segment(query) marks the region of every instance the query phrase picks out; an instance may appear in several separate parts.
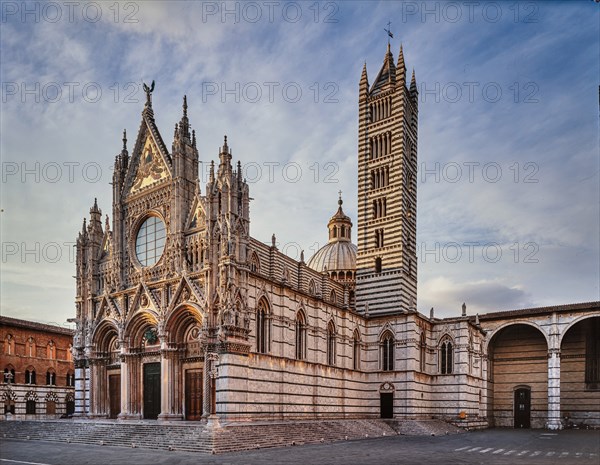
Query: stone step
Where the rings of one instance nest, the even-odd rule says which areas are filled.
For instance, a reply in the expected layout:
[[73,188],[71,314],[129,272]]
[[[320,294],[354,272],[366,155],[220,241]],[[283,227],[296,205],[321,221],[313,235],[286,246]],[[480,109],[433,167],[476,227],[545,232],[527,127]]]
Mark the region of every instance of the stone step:
[[127,423],[114,421],[70,420],[40,421],[0,421],[0,436],[12,438],[76,443],[83,444],[103,444],[111,446],[132,447],[155,449],[171,449],[209,453],[220,453],[260,448],[279,447],[314,443],[352,440],[401,434],[423,435],[456,433],[460,429],[439,421],[409,421],[369,419],[356,420],[332,420],[225,423],[221,427],[209,428],[205,423],[191,424],[173,424]]

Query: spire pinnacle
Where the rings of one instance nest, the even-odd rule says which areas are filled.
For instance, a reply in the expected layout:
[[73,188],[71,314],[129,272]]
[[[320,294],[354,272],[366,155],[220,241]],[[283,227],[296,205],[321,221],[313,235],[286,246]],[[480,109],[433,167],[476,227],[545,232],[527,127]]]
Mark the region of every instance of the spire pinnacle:
[[360,87],[366,89],[368,89],[368,85],[367,67],[366,62],[365,60],[363,67],[360,82]]
[[405,69],[405,63],[402,43],[400,46],[400,49],[398,57],[397,68]]
[[340,191],[342,190],[338,191],[339,197],[338,201],[338,205],[341,207],[343,203],[342,196],[342,191]]
[[187,97],[188,96],[184,95],[183,100],[183,114],[178,126],[179,130],[175,132],[175,137],[180,136],[189,143],[191,142],[189,120],[187,114],[188,105],[187,102]]
[[416,78],[414,69],[413,68],[410,88],[411,93],[418,94],[418,91],[416,82]]
[[127,142],[126,129],[124,129],[123,132],[123,140],[122,138],[123,144],[123,151],[127,151]]

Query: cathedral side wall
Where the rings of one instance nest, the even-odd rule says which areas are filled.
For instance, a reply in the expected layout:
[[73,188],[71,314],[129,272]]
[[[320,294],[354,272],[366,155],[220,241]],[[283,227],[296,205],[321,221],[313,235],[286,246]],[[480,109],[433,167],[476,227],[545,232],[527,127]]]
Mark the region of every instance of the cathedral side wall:
[[373,396],[373,383],[369,382],[367,374],[332,366],[252,353],[248,357],[230,354],[226,354],[219,360],[219,375],[217,387],[217,413],[227,420],[345,418],[378,416],[378,398]]

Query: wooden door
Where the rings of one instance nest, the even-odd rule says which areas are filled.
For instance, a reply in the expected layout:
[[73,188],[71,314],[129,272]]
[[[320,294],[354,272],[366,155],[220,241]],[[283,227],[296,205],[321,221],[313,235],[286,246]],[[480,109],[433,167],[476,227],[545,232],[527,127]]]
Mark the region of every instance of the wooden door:
[[55,401],[47,401],[46,406],[46,413],[50,415],[54,415],[56,412],[56,405]]
[[109,377],[109,418],[113,419],[117,418],[121,410],[121,374],[110,374]]
[[198,369],[194,369],[192,370],[186,370],[185,375],[185,419],[193,421],[201,419],[202,411],[203,383],[202,370]]
[[157,419],[161,411],[161,368],[160,363],[148,363],[144,365],[143,373],[144,372],[143,392],[144,404],[144,419]]
[[514,391],[514,428],[530,428],[531,400],[531,391],[527,388],[521,388]]

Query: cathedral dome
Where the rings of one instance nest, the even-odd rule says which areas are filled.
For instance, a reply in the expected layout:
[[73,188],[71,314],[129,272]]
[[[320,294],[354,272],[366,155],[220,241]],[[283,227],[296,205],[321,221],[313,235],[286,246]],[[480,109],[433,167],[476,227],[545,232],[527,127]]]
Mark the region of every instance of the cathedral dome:
[[329,242],[317,251],[307,264],[310,268],[320,272],[328,272],[331,277],[335,279],[348,280],[353,280],[356,267],[357,246],[351,242],[351,231],[352,223],[349,217],[345,215],[342,209],[342,202],[341,195],[338,204],[339,206],[337,212],[333,215],[328,224],[329,234]]
[[354,271],[356,267],[357,246],[349,242],[339,242],[329,243],[322,247],[309,261],[307,265],[311,268],[319,272],[326,271]]

